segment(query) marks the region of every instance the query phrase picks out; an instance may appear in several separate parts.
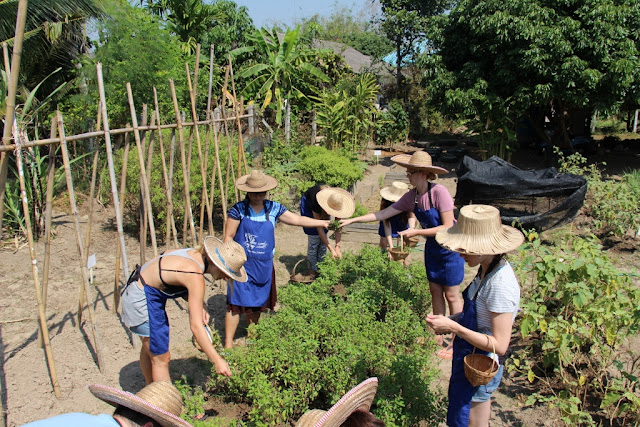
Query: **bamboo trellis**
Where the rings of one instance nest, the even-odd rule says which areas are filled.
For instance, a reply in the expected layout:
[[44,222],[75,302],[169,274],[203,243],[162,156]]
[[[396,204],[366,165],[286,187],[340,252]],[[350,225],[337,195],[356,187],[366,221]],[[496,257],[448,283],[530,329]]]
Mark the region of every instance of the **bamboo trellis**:
[[[213,196],[216,186],[221,194],[223,218],[226,222],[226,190],[236,182],[230,155],[227,164],[227,178],[223,180],[220,158],[220,125],[225,128],[227,151],[231,153],[234,145],[238,143],[238,177],[243,166],[248,171],[242,145],[242,120],[251,118],[253,123],[259,122],[250,114],[244,114],[242,104],[236,100],[231,65],[229,61],[220,103],[220,113],[211,110],[212,75],[209,76],[209,97],[204,121],[199,119],[196,103],[198,66],[194,68],[193,85],[188,64],[185,64],[190,98],[191,122],[183,120],[173,80],[169,81],[175,116],[175,123],[162,124],[157,98],[157,91],[153,87],[154,105],[149,125],[145,105],[142,124],[138,125],[138,117],[130,83],[126,85],[132,123],[122,128],[110,130],[101,64],[96,64],[99,98],[96,130],[75,135],[66,135],[62,113],[58,111],[52,124],[50,138],[28,141],[24,132],[20,132],[14,122],[13,130],[6,131],[0,151],[4,163],[9,155],[15,155],[20,174],[21,197],[34,276],[41,341],[45,348],[53,389],[58,398],[60,394],[46,320],[46,302],[51,246],[51,209],[53,189],[54,155],[56,147],[60,146],[69,197],[69,209],[73,219],[81,273],[78,326],[82,328],[82,313],[85,307],[89,313],[94,351],[100,371],[105,370],[97,323],[93,309],[94,304],[87,265],[91,234],[91,210],[83,239],[76,204],[69,152],[66,147],[69,142],[95,140],[90,193],[90,205],[95,197],[96,176],[100,154],[106,155],[118,240],[116,251],[113,312],[117,314],[118,298],[123,276],[128,277],[130,272],[124,237],[122,200],[125,194],[130,134],[134,135],[140,172],[141,210],[145,215],[141,231],[140,246],[147,247],[146,232],[150,236],[154,255],[158,253],[153,208],[150,196],[150,168],[154,142],[157,137],[160,151],[164,189],[167,200],[166,208],[167,228],[164,238],[164,248],[178,247],[178,235],[175,223],[175,207],[172,191],[176,129],[178,146],[185,185],[185,218],[189,225],[189,236],[183,232],[182,244],[202,242],[204,225],[202,219],[197,231],[191,209],[190,171],[187,162],[191,155],[191,144],[185,140],[184,133],[186,128],[195,136],[200,173],[203,182],[201,219],[206,208],[208,234],[213,234]],[[23,167],[23,150],[49,146],[50,160],[46,192],[44,270],[41,288],[37,264],[36,247],[32,233]],[[125,134],[120,186],[116,181],[112,136]],[[203,153],[199,127],[205,128],[205,155],[214,141],[214,162],[210,179],[207,175],[208,159]],[[171,145],[168,167],[162,131],[171,130]],[[227,117],[224,106],[232,103],[233,116]],[[236,125],[237,141],[230,138],[232,124]],[[98,138],[104,138],[104,149],[99,149],[97,143]],[[234,96],[226,89],[230,78]],[[209,52],[213,63],[213,46]],[[141,251],[141,264],[145,254]],[[146,146],[147,132],[149,140]]]

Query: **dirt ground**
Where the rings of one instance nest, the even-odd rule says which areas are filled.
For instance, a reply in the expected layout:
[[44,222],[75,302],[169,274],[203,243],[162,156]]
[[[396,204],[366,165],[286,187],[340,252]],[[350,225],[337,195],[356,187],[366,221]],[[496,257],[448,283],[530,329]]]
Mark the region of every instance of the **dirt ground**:
[[[82,283],[76,245],[73,218],[60,210],[54,212],[55,237],[52,243],[46,315],[51,342],[52,360],[59,384],[60,398],[55,397],[52,386],[52,377],[43,348],[39,345],[36,295],[28,247],[25,243],[4,242],[0,251],[0,389],[4,418],[0,425],[13,426],[67,412],[111,413],[112,408],[90,394],[87,384],[98,383],[119,387],[135,393],[145,385],[138,364],[139,347],[133,347],[126,329],[114,311],[114,271],[117,237],[112,228],[113,212],[94,202],[90,254],[96,254],[97,264],[93,271],[90,299],[96,319],[92,319],[85,304],[82,311],[82,321],[78,321],[78,302]],[[186,375],[192,383],[204,385],[211,364],[192,346],[185,303],[179,301],[169,303],[167,309],[171,325],[171,373],[174,380]],[[523,426],[552,425],[554,417],[547,408],[522,409],[518,400],[507,395],[508,389],[503,386],[496,395],[493,413],[492,426]],[[286,284],[294,264],[305,257],[307,240],[301,229],[280,224],[276,230],[276,268],[278,285]],[[379,164],[370,167],[364,180],[356,188],[356,196],[369,210],[377,210],[379,200],[377,191],[382,178],[391,172],[390,164],[383,156]],[[208,305],[217,330],[223,335],[226,289],[219,283],[211,283],[206,296]],[[343,240],[343,251],[356,251],[364,244],[377,244],[378,236],[359,232],[347,232]],[[140,252],[138,241],[129,236],[126,243],[130,269],[139,262]],[[43,241],[36,244],[38,274],[42,281],[43,263]],[[445,390],[450,368],[450,361],[441,361],[442,381],[437,385]],[[83,205],[79,215],[83,239],[88,220],[88,205]],[[440,181],[455,195],[455,176],[453,172]],[[236,335],[242,343],[244,331],[242,322]],[[101,371],[98,364],[99,354],[104,362]],[[411,257],[420,257],[422,252],[416,252]],[[221,409],[218,415],[227,415]],[[147,258],[152,255],[149,248]]]

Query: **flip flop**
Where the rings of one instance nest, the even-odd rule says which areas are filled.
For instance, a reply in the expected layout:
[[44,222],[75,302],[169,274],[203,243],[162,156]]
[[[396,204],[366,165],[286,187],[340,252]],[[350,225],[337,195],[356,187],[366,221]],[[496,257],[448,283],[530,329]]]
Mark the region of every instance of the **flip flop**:
[[451,348],[443,348],[437,352],[436,353],[437,356],[443,359],[451,359],[453,356],[453,349]]

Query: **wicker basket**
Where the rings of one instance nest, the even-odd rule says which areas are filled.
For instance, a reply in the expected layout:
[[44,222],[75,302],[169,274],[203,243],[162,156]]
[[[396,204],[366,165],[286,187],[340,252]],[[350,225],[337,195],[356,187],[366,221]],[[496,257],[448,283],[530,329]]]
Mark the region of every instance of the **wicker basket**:
[[415,236],[404,238],[404,245],[411,248],[416,247],[419,242],[419,237],[420,236],[416,235]]
[[405,259],[406,259],[409,254],[409,252],[401,250],[402,249],[397,248],[393,248],[389,250],[389,252],[394,260],[397,261],[401,261]]
[[[312,269],[311,263],[306,258],[297,262],[294,266],[290,277],[290,281],[300,283],[310,283],[314,281],[315,275]],[[307,264],[307,271],[298,272],[298,266],[304,262],[308,263]]]
[[[464,357],[464,369],[465,375],[469,382],[475,387],[488,384],[498,371],[499,366],[494,359],[486,355],[479,354],[475,354],[475,346],[472,353]],[[495,346],[492,340],[488,339],[491,341],[493,349],[493,353],[495,353]]]
[[[213,333],[210,328],[207,324],[204,324],[204,328],[211,343],[213,344]],[[192,343],[196,349],[202,352],[204,352],[204,351],[199,344],[195,338],[195,336],[192,336]]]

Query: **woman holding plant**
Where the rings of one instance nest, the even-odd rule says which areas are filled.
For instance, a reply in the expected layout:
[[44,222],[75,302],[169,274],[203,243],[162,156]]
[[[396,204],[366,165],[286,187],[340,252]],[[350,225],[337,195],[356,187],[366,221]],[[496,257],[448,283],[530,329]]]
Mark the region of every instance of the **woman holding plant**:
[[229,211],[225,229],[224,242],[235,241],[245,248],[247,256],[245,267],[248,277],[244,280],[235,280],[229,284],[227,292],[227,310],[225,318],[225,348],[231,348],[241,314],[245,315],[249,324],[258,323],[262,311],[274,309],[277,299],[273,261],[275,250],[275,226],[279,220],[291,226],[326,227],[330,221],[303,217],[288,211],[284,205],[267,199],[268,191],[278,186],[278,180],[258,170],[252,170],[250,174],[240,177],[236,182],[236,188],[247,193],[244,200],[234,205]]
[[[383,210],[358,217],[341,221],[343,227],[355,222],[383,221],[402,212],[413,212],[421,225],[422,229],[409,228],[397,234],[407,238],[419,235],[426,237],[424,261],[432,298],[433,314],[444,315],[446,311],[446,303],[448,303],[450,314],[460,313],[463,306],[459,288],[464,276],[464,261],[455,253],[441,247],[435,240],[436,233],[454,225],[453,200],[446,187],[431,182],[440,174],[445,174],[448,170],[433,165],[431,157],[426,151],[416,151],[412,155],[404,154],[393,156],[391,160],[395,163],[406,168],[409,181],[413,188],[402,196],[399,200]],[[445,358],[452,358],[452,344],[438,351],[438,356]],[[436,336],[437,342],[443,346],[443,337]]]
[[[464,305],[462,313],[447,317],[442,315],[428,315],[427,322],[437,334],[454,333],[452,372],[449,385],[449,404],[446,423],[450,426],[488,426],[491,408],[491,395],[502,379],[504,356],[509,346],[513,323],[519,307],[520,288],[512,268],[503,256],[521,245],[524,239],[523,234],[513,227],[502,225],[498,208],[486,205],[469,205],[461,208],[458,223],[449,229],[437,232],[436,239],[441,246],[458,253],[470,267],[479,266],[478,274],[472,283],[463,291]],[[473,352],[487,355],[497,363],[494,367],[496,372],[487,385],[473,386],[465,374],[464,358]]]
[[[393,248],[393,243],[392,239],[398,237],[400,232],[411,228],[415,228],[416,218],[414,212],[401,212],[401,213],[385,220],[380,221],[378,232],[380,239],[379,244],[383,252]],[[408,185],[403,182],[393,182],[391,186],[382,188],[380,191],[381,200],[380,207],[381,211],[399,200],[409,189]],[[388,252],[389,259],[393,259],[391,253]]]

